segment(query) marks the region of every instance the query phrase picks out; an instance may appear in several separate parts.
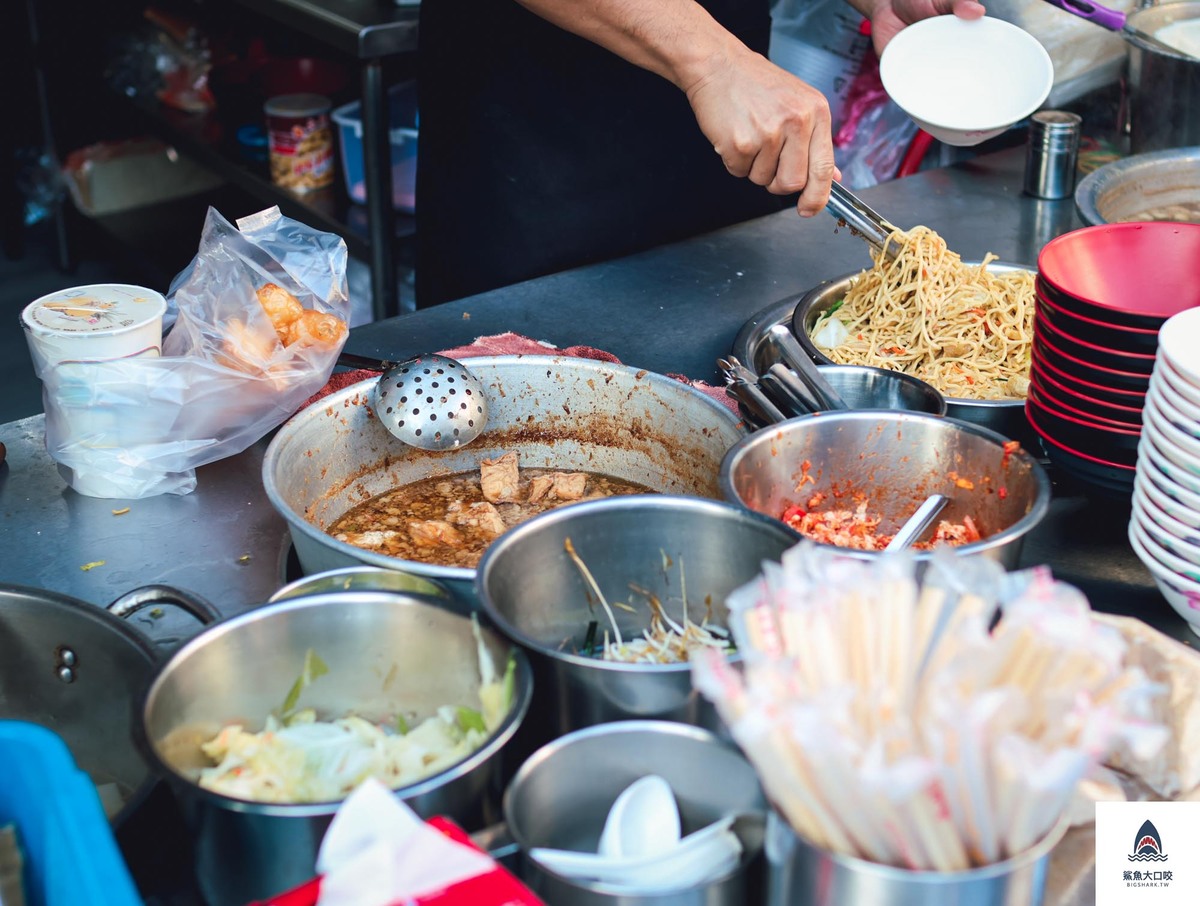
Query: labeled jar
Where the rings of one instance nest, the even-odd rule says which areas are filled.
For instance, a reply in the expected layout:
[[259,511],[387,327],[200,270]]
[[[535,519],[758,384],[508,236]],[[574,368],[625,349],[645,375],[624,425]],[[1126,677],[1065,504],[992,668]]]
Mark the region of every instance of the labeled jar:
[[300,193],[328,187],[334,180],[333,136],[329,115],[332,106],[329,98],[316,94],[291,94],[270,98],[264,106],[267,125],[269,162],[272,180],[277,185]]

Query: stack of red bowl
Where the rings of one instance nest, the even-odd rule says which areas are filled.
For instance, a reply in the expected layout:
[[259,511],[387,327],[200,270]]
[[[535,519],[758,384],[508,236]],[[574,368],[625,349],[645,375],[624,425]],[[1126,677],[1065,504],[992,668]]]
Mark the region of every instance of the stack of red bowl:
[[1200,304],[1200,225],[1165,222],[1140,222],[1092,226],[1061,235],[1042,248],[1038,262],[1036,311],[1031,368],[1031,384],[1026,406],[1027,417],[1042,441],[1046,455],[1057,468],[1088,485],[1127,497],[1132,494],[1145,399],[1158,345],[1158,330],[1171,315]]

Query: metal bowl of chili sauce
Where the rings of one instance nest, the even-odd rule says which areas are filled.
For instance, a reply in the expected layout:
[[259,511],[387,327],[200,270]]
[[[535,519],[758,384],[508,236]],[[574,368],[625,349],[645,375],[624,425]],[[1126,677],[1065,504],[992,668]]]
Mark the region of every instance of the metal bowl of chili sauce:
[[[1016,565],[1024,538],[1045,517],[1051,498],[1050,480],[1037,460],[1001,434],[965,421],[910,412],[837,411],[796,418],[758,431],[734,445],[723,459],[719,479],[725,499],[780,520],[793,507],[809,510],[854,509],[865,501],[867,515],[880,518],[874,529],[880,536],[893,534],[930,494],[942,493],[951,499],[939,518],[956,524],[970,518],[980,538],[953,548],[962,556],[983,555],[1009,568]],[[869,558],[879,555],[877,551],[845,549],[848,555]],[[913,552],[919,562],[933,556],[928,549]]]

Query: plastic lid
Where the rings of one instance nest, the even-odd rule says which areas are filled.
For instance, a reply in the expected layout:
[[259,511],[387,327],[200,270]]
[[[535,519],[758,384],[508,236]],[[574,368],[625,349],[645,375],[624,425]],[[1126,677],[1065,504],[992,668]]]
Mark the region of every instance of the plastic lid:
[[282,95],[268,99],[264,106],[264,112],[270,116],[302,117],[328,113],[332,105],[330,99],[322,95],[309,93]]
[[120,284],[97,284],[63,289],[42,297],[29,304],[22,312],[22,319],[27,328],[36,333],[61,335],[102,334],[114,334],[136,329],[150,321],[161,318],[166,309],[166,300],[158,292],[144,287]]

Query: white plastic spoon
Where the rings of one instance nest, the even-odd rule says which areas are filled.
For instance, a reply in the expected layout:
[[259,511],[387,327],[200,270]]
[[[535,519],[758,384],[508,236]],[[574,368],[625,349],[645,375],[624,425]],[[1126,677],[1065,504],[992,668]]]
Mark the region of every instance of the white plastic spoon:
[[679,840],[669,851],[651,856],[617,857],[583,852],[536,847],[529,851],[530,857],[552,871],[569,878],[588,879],[629,887],[656,886],[667,884],[673,887],[690,886],[698,876],[708,873],[698,871],[700,867],[727,863],[731,851],[741,854],[741,842],[730,830],[735,816],[728,816]]
[[637,857],[652,856],[669,850],[679,842],[681,834],[680,818],[676,801],[669,783],[659,775],[646,775],[633,783],[619,795],[610,809],[597,848],[600,855],[612,857]]

